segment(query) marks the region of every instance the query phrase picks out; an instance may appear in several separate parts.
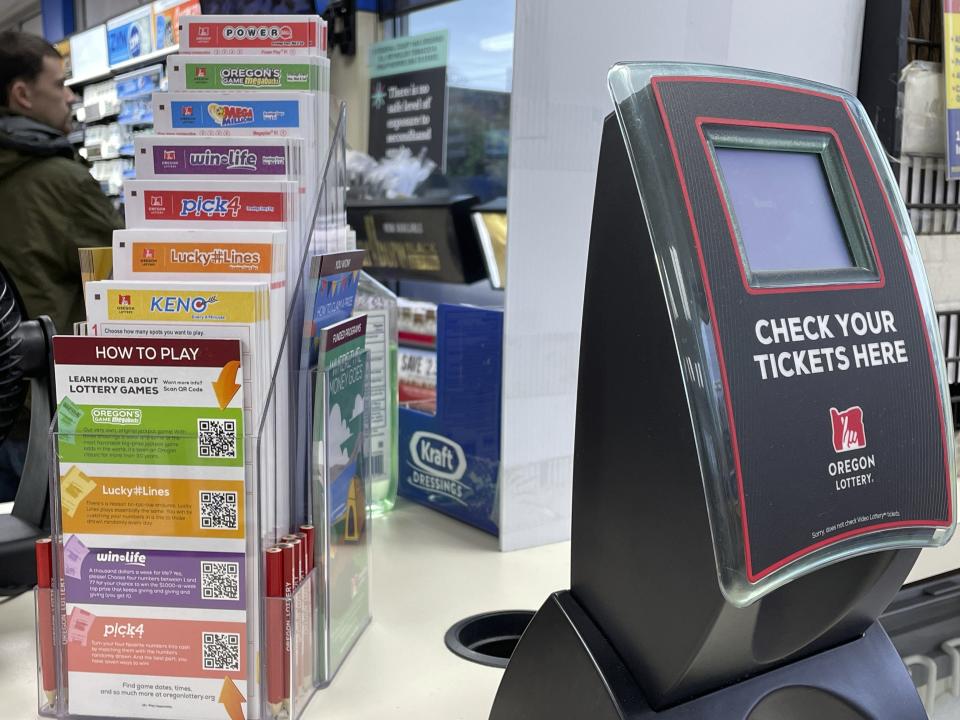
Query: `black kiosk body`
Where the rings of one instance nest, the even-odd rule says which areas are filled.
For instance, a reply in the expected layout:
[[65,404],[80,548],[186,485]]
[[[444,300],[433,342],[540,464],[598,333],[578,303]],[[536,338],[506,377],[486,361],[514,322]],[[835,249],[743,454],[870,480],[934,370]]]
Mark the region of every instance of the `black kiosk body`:
[[510,660],[492,711],[491,720],[590,719],[831,720],[862,719],[919,720],[926,717],[910,677],[876,618],[901,586],[921,548],[945,544],[956,526],[953,442],[936,319],[915,239],[881,147],[860,104],[844,91],[780,76],[722,67],[633,63],[614,66],[609,77],[617,112],[606,119],[598,171],[582,326],[573,494],[571,589],[551,596],[533,619]]

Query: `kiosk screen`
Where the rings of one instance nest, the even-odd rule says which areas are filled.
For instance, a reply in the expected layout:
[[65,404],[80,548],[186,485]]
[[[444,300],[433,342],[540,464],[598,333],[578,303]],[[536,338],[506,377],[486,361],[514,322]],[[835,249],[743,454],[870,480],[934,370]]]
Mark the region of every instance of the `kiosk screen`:
[[854,267],[855,263],[847,241],[819,153],[717,147],[715,151],[746,263],[752,272],[811,271]]

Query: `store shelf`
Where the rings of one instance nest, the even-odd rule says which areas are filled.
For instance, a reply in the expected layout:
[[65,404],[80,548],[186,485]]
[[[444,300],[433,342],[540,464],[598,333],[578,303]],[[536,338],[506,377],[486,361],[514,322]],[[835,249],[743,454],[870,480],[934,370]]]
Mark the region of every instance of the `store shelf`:
[[72,136],[77,144],[84,143],[79,152],[91,165],[91,174],[101,183],[104,194],[116,204],[123,204],[122,182],[133,175],[134,137],[140,134],[149,134],[154,124],[149,99],[151,95],[165,86],[164,65],[157,59],[174,51],[173,47],[114,67],[107,76],[94,78],[78,92],[85,99],[75,110],[78,120],[84,128]]
[[150,98],[154,92],[157,92],[161,91],[159,87],[131,95],[119,96],[118,97],[121,102],[141,100],[146,100]]
[[69,87],[74,87],[110,78],[129,70],[137,68],[142,65],[146,65],[164,58],[179,51],[179,45],[173,45],[173,46],[152,52],[142,56],[125,61],[117,65],[112,67],[106,72],[91,76],[79,78],[72,78],[63,83]]
[[111,110],[101,114],[98,106],[93,105],[84,107],[84,118],[81,122],[85,125],[95,124],[110,120],[114,120],[120,115],[121,109]]
[[154,124],[153,118],[147,119],[141,119],[129,121],[125,120],[121,117],[118,117],[117,122],[122,125],[132,127],[152,127]]

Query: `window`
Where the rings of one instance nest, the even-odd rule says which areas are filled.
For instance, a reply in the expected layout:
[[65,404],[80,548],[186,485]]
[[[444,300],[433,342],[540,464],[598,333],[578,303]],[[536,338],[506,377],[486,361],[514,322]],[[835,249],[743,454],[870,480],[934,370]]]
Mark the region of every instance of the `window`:
[[437,172],[421,186],[418,195],[471,193],[485,201],[506,195],[509,140],[509,121],[515,0],[457,0],[414,11],[394,22],[394,35],[412,35],[445,29],[448,33],[446,173]]

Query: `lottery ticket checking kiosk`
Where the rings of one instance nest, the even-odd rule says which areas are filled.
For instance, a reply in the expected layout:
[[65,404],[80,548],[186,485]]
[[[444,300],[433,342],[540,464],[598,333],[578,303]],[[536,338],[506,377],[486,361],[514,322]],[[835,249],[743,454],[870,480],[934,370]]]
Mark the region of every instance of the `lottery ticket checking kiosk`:
[[551,596],[534,618],[512,656],[494,704],[491,719],[602,718],[748,720],[919,720],[926,716],[906,670],[876,619],[900,587],[921,548],[942,545],[954,533],[956,500],[951,421],[936,321],[917,245],[879,142],[858,100],[843,91],[781,76],[718,67],[621,63],[608,77],[617,112],[605,122],[597,180],[582,329],[573,494],[571,589]]

